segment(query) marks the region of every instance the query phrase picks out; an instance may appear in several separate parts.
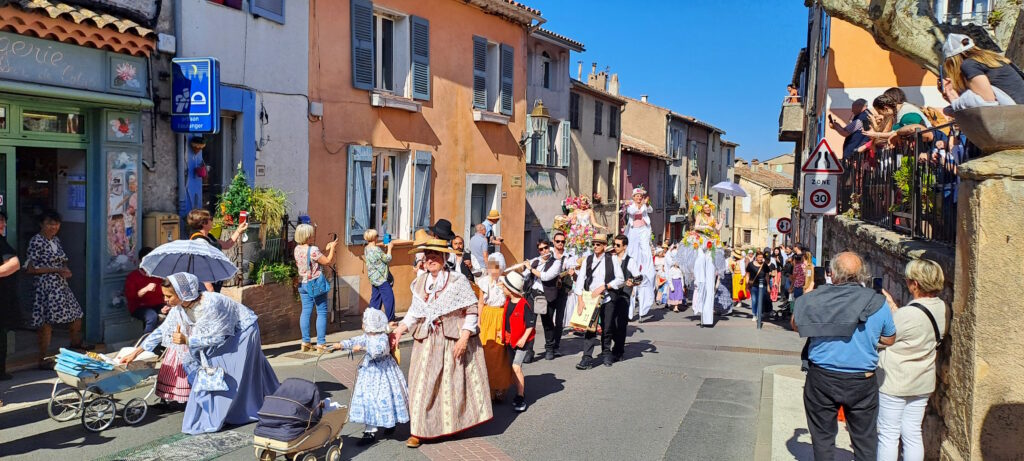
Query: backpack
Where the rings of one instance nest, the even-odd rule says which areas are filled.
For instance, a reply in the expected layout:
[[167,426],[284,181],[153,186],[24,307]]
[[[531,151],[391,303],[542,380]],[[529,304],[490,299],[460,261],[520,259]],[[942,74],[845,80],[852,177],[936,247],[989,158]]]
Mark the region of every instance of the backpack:
[[295,439],[308,429],[319,423],[322,415],[322,404],[319,391],[315,384],[307,380],[296,378],[288,378],[281,385],[274,394],[266,397],[258,413],[258,422],[253,432],[255,436],[263,437],[279,441],[290,441]]

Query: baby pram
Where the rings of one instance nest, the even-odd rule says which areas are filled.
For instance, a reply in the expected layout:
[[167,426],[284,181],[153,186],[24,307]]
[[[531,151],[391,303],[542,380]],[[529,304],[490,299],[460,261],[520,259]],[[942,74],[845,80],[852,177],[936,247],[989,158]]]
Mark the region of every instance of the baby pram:
[[[57,375],[47,407],[48,415],[56,421],[63,422],[79,417],[84,428],[92,432],[100,432],[110,427],[114,421],[118,412],[117,394],[148,386],[152,387],[146,397],[130,399],[121,406],[121,414],[126,423],[133,425],[140,423],[148,412],[148,400],[154,393],[160,357],[146,351],[133,361],[125,365],[118,364],[118,354],[82,354],[62,348],[57,356],[55,370]],[[140,344],[145,335],[135,343]]]

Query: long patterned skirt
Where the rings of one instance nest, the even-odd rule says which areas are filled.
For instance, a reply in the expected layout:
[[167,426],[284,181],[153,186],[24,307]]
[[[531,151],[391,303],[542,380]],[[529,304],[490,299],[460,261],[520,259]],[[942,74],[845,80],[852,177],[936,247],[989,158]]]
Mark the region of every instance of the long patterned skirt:
[[513,376],[511,359],[509,355],[509,350],[502,339],[503,313],[503,307],[497,306],[484,306],[479,315],[480,332],[479,337],[483,349],[490,389],[495,392],[506,391],[512,383]]
[[182,403],[187,403],[191,388],[188,381],[179,352],[179,347],[170,347],[167,350],[161,363],[157,380],[155,393],[158,397],[170,401],[174,401]]
[[456,340],[448,339],[438,332],[431,331],[426,338],[414,342],[409,371],[410,434],[421,439],[430,439],[450,435],[486,422],[493,417],[483,349],[477,337],[471,337],[462,361],[456,361],[454,354]]

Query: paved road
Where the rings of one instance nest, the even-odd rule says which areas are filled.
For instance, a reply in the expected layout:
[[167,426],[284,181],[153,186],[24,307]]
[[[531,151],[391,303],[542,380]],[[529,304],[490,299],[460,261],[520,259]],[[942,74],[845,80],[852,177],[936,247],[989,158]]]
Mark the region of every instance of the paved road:
[[[392,437],[365,448],[355,445],[362,428],[354,424],[345,427],[344,459],[364,459],[616,459],[647,460],[670,459],[733,460],[753,458],[763,369],[768,365],[799,364],[798,353],[803,342],[782,327],[768,323],[758,332],[746,311],[719,320],[714,329],[698,329],[694,316],[655,308],[653,319],[640,324],[632,323],[624,360],[609,368],[601,367],[586,371],[575,370],[583,340],[570,335],[562,344],[567,356],[526,365],[528,412],[515,414],[508,403],[495,407],[495,420],[472,430],[458,439],[413,450],[403,447],[409,427],[400,427]],[[172,459],[176,461],[199,459],[252,460],[251,426],[236,427],[211,437],[195,438],[180,436],[181,410],[153,408],[141,426],[125,427],[120,420],[102,434],[90,434],[75,422],[57,423],[48,419],[44,407],[36,406],[0,413],[0,459]],[[343,356],[331,356],[317,365],[311,363],[276,367],[279,377],[311,377],[315,370],[322,391],[336,401],[349,401],[356,363]],[[410,356],[406,344],[403,357]]]

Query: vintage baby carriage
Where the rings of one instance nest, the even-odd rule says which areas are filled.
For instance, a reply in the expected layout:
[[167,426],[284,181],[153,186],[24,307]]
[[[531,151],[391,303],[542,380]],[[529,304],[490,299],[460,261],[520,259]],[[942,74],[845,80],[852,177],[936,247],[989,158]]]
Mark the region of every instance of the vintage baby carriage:
[[[92,432],[99,432],[109,428],[113,423],[118,412],[117,394],[149,386],[151,391],[145,396],[132,398],[121,405],[121,415],[128,425],[140,424],[148,412],[148,400],[153,396],[161,357],[149,352],[142,353],[131,363],[124,365],[118,363],[120,354],[82,354],[62,348],[57,356],[56,370],[57,375],[47,407],[48,415],[56,421],[63,422],[79,418],[86,429]],[[140,344],[144,336],[135,345]]]

